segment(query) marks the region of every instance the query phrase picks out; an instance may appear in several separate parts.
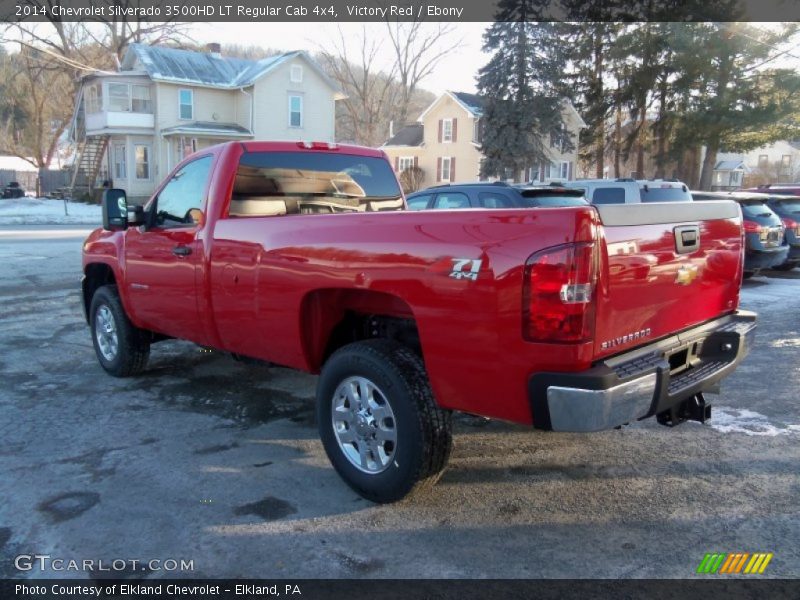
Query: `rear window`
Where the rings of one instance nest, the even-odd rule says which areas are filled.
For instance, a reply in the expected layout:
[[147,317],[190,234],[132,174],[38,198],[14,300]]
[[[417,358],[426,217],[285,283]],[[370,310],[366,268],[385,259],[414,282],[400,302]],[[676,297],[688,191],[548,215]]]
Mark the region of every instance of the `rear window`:
[[775,205],[779,206],[781,211],[789,214],[800,215],[800,198],[796,201],[776,201]]
[[769,217],[774,215],[773,211],[765,204],[761,202],[742,202],[741,204],[743,215],[752,219],[755,218],[762,218]]
[[389,163],[381,158],[323,152],[250,152],[242,155],[236,176],[229,211],[229,217],[272,216],[290,214],[324,214],[329,213],[398,210],[402,209],[401,193]]
[[621,187],[604,187],[604,188],[596,188],[592,196],[592,204],[625,204],[625,188]]
[[661,187],[645,186],[640,188],[640,196],[642,202],[669,202],[692,201],[692,195],[682,187]]
[[588,203],[584,197],[582,190],[561,190],[554,192],[539,190],[521,190],[520,192],[524,199],[526,207],[557,207],[578,206],[587,205]]

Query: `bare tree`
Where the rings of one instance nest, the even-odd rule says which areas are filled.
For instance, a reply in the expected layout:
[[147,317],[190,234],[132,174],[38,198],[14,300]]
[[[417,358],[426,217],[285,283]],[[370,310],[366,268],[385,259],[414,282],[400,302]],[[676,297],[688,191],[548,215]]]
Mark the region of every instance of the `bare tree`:
[[409,106],[420,82],[431,74],[440,60],[447,55],[457,50],[463,43],[461,39],[451,43],[449,39],[455,30],[455,24],[448,23],[425,24],[419,21],[409,22],[385,22],[395,57],[395,69],[399,83],[399,96],[394,104],[393,119],[402,127],[408,120]]
[[53,69],[51,64],[40,51],[24,47],[20,52],[9,57],[4,63],[3,68],[7,89],[3,99],[4,106],[2,123],[0,123],[0,153],[16,156],[27,161],[37,168],[48,168],[58,151],[60,138],[69,125],[72,112],[72,103],[63,101],[73,93],[73,82],[69,72],[62,69]]
[[388,73],[381,70],[378,63],[379,45],[378,39],[369,40],[366,30],[363,26],[355,53],[349,50],[342,28],[338,29],[338,40],[320,51],[321,61],[328,72],[340,86],[347,97],[340,102],[342,110],[341,118],[337,120],[338,133],[337,137],[369,146],[377,146],[385,140],[385,132],[386,114],[394,102],[395,88],[393,84],[395,69],[390,69]]
[[[23,21],[9,24],[8,28],[16,32],[17,36],[39,47],[46,48],[67,58],[98,68],[108,68],[116,65],[131,43],[181,43],[188,40],[186,32],[190,24],[170,20],[162,22],[151,22],[134,17],[118,16],[94,22],[66,22],[53,15],[53,7],[60,4],[62,0],[27,0],[31,7],[43,9],[40,14],[49,15],[44,23],[35,23]],[[126,9],[135,9],[142,6],[141,0],[95,0],[97,5],[116,6]]]
[[420,189],[425,176],[423,169],[417,166],[413,166],[405,169],[400,173],[399,180],[405,193],[409,193],[414,192]]

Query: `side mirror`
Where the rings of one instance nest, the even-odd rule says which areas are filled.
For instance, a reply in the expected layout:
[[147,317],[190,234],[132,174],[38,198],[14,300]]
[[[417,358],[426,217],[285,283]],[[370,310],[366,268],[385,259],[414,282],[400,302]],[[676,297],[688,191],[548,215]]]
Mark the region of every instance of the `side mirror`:
[[103,229],[110,231],[126,229],[128,224],[127,211],[127,204],[126,191],[119,189],[108,189],[103,192],[102,201],[102,209]]
[[138,226],[146,224],[146,214],[142,205],[135,204],[128,207],[128,226]]

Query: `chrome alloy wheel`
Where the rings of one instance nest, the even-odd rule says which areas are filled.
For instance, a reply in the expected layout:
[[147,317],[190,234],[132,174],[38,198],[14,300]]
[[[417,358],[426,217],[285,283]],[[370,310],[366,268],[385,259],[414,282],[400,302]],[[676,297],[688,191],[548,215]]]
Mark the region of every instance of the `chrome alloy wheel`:
[[95,316],[95,333],[97,344],[104,359],[110,362],[116,358],[118,352],[119,344],[116,323],[113,315],[110,309],[107,305],[101,305],[98,309]]
[[397,441],[396,423],[392,409],[382,391],[370,380],[360,376],[353,376],[346,379],[338,386],[332,399],[332,425],[339,447],[350,462],[358,469],[369,474],[376,474],[385,470],[394,459]]

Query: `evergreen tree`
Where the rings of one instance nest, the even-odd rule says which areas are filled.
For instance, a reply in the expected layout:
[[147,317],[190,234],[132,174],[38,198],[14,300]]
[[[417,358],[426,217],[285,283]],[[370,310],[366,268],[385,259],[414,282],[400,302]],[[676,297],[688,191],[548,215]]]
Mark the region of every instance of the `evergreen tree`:
[[509,170],[515,179],[525,168],[550,161],[547,146],[551,132],[568,149],[573,148],[568,133],[563,130],[562,108],[558,83],[563,73],[564,62],[563,45],[558,38],[558,25],[552,23],[532,22],[541,17],[548,8],[548,0],[500,0],[496,21],[484,34],[484,51],[493,53],[491,60],[479,70],[477,88],[484,99],[481,150],[484,156],[481,168],[481,177],[495,176],[504,177]]
[[796,25],[786,26],[783,31],[761,29],[744,23],[694,23],[686,25],[682,35],[676,36],[674,45],[683,86],[688,92],[685,102],[686,112],[682,115],[676,137],[676,148],[700,144],[706,148],[699,183],[701,189],[710,189],[718,153],[723,149],[731,151],[745,151],[774,141],[786,133],[779,125],[797,114],[800,80],[795,70],[766,68],[782,51],[779,45],[796,31]]

